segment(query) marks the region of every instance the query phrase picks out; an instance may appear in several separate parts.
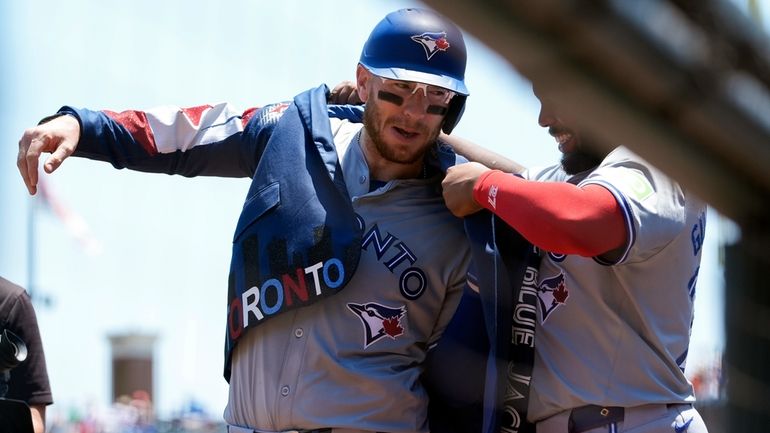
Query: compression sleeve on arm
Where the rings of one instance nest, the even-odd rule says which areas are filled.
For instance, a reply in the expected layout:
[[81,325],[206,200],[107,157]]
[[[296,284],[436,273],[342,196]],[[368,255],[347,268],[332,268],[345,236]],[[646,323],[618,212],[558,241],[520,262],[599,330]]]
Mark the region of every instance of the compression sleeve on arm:
[[624,219],[620,206],[610,191],[598,185],[577,186],[562,182],[533,182],[498,170],[490,170],[479,177],[474,187],[474,199],[482,206],[496,214],[535,245],[546,251],[565,254],[575,254],[587,257],[598,256],[621,247],[625,244],[627,237]]

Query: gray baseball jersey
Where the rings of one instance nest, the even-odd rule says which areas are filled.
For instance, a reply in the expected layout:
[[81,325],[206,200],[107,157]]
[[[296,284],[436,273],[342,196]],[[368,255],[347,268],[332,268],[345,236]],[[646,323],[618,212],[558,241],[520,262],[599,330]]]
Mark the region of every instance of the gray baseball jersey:
[[650,403],[690,402],[694,400],[693,389],[683,373],[688,349],[693,313],[693,306],[705,226],[706,209],[705,204],[625,148],[617,147],[595,170],[570,178],[558,167],[526,173],[529,179],[543,181],[568,181],[579,185],[598,184],[608,189],[620,204],[627,224],[628,242],[622,255],[612,263],[602,259],[546,253],[541,263],[538,282],[540,303],[539,316],[540,325],[536,333],[536,356],[532,379],[532,394],[529,407],[531,421],[538,421],[564,410],[589,404],[630,407]]
[[332,119],[332,130],[353,206],[364,229],[361,260],[355,274],[345,290],[309,306],[284,313],[245,334],[234,351],[228,404],[224,416],[228,423],[269,431],[333,427],[392,432],[427,432],[427,396],[419,380],[426,351],[439,337],[459,302],[470,254],[461,220],[452,216],[446,208],[440,193],[440,177],[391,181],[369,193],[369,171],[356,135],[362,125]]

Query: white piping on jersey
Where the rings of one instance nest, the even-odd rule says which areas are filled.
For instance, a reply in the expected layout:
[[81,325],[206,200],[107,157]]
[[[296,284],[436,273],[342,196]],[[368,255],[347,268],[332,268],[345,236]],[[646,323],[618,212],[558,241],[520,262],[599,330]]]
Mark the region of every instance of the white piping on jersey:
[[632,209],[624,195],[613,185],[605,181],[593,179],[580,183],[580,187],[591,184],[598,184],[611,192],[619,204],[621,209],[629,238],[623,253],[620,258],[614,261],[605,260],[599,257],[592,257],[596,262],[602,265],[608,266],[620,264],[626,260],[636,239],[636,231],[633,219],[633,213]]

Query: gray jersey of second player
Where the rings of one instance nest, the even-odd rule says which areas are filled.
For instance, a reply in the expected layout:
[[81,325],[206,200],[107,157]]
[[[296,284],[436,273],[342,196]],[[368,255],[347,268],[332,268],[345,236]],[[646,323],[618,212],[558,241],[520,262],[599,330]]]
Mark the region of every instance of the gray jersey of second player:
[[[694,400],[693,389],[683,373],[693,315],[693,305],[705,223],[705,204],[624,147],[618,147],[605,158],[599,166],[579,180],[571,179],[571,183],[602,185],[614,195],[624,213],[629,239],[622,256],[614,263],[573,255],[544,254],[539,273],[539,326],[536,335],[536,357],[532,379],[532,395],[529,408],[531,420],[540,420],[564,410],[589,404],[630,407],[650,403],[690,402]],[[529,179],[541,181],[566,181],[569,177],[557,166],[527,173]]]
[[[360,264],[348,286],[338,294],[306,307],[284,313],[248,332],[240,341],[233,354],[229,401],[225,413],[227,423],[270,431],[332,427],[391,432],[427,432],[427,396],[419,380],[426,351],[439,337],[454,311],[459,300],[469,260],[469,251],[461,220],[449,214],[439,193],[440,177],[392,181],[369,193],[369,171],[356,135],[361,125],[332,119],[332,130],[354,209],[365,223]],[[391,312],[386,325],[383,319],[383,311]]]

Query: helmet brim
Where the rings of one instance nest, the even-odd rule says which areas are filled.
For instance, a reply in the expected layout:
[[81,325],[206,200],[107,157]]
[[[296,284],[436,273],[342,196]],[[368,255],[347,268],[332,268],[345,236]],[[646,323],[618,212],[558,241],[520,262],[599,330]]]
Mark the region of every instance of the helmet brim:
[[364,65],[371,73],[384,78],[423,83],[444,88],[465,96],[469,95],[467,88],[463,82],[445,75],[435,74],[399,68],[377,68]]

